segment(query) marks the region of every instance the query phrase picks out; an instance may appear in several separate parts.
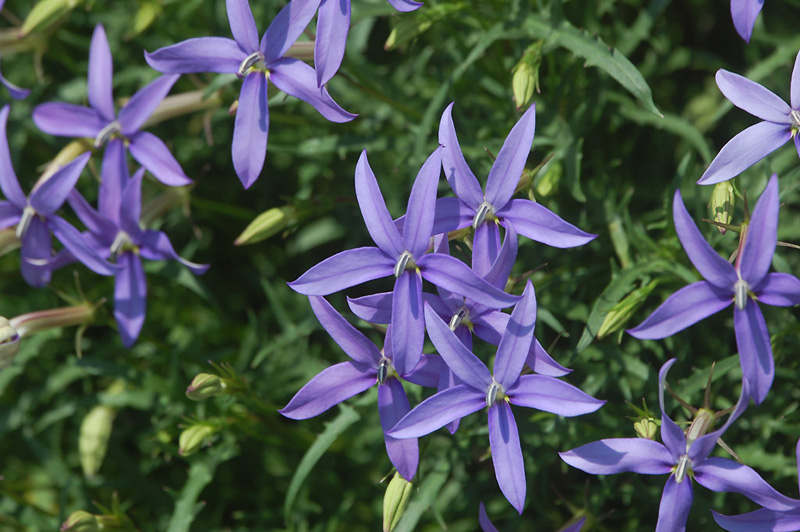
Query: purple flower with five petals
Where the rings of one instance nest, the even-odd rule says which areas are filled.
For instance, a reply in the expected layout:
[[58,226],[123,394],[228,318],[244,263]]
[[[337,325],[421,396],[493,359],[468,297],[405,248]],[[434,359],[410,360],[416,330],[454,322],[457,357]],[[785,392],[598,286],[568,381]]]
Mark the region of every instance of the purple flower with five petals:
[[440,154],[442,149],[438,147],[422,166],[412,188],[405,223],[401,235],[387,209],[376,180],[367,160],[366,150],[360,155],[355,174],[356,196],[368,230],[378,247],[364,247],[341,252],[319,263],[289,285],[298,292],[307,295],[327,295],[367,281],[393,275],[395,282],[392,298],[391,325],[405,333],[392,335],[392,349],[395,367],[402,373],[409,373],[419,362],[424,341],[422,278],[455,293],[469,297],[487,306],[498,308],[513,305],[519,298],[495,287],[480,278],[464,263],[448,255],[426,252],[429,248],[433,223],[437,185],[441,169]]
[[[800,500],[795,500],[791,508],[782,510],[764,508],[740,515],[730,516],[720,514],[712,510],[713,516],[718,525],[730,532],[790,532],[800,530]],[[800,441],[798,441],[796,452],[799,476],[800,474]]]
[[731,0],[730,7],[734,25],[738,33],[745,41],[749,43],[755,21],[763,6],[764,0]]
[[707,433],[713,414],[703,409],[685,434],[664,411],[663,388],[667,372],[676,359],[670,359],[659,372],[659,391],[662,414],[661,435],[663,444],[645,438],[620,438],[600,440],[560,454],[561,458],[571,466],[591,474],[606,475],[627,472],[651,475],[669,474],[661,499],[656,532],[684,532],[693,497],[692,478],[705,487],[715,492],[738,492],[760,504],[776,509],[789,508],[794,501],[781,495],[768,485],[752,468],[725,458],[709,457],[717,441],[725,431],[745,410],[748,402],[747,383],[743,382],[741,395],[735,409],[721,429]]
[[[33,119],[38,128],[51,135],[71,137],[94,137],[96,148],[109,144],[104,156],[103,166],[127,164],[125,160],[125,145],[129,149],[133,157],[160,181],[168,186],[179,186],[192,183],[163,141],[151,133],[139,130],[169,92],[179,76],[173,75],[161,76],[134,94],[126,104],[116,114],[112,93],[113,62],[108,42],[102,25],[97,25],[94,31],[90,47],[88,82],[88,98],[91,108],[67,103],[52,102],[39,105],[33,110]],[[124,187],[125,183],[111,183],[103,181],[100,194],[117,194],[116,190]]]
[[436,387],[443,364],[440,357],[432,355],[423,355],[415,368],[407,374],[394,368],[391,350],[391,325],[387,330],[387,338],[383,352],[351,325],[322,297],[310,296],[310,301],[315,314],[324,328],[352,360],[337,364],[323,371],[306,384],[279,413],[292,419],[307,419],[323,413],[335,405],[378,384],[378,407],[388,456],[402,477],[410,481],[414,477],[419,460],[418,439],[397,439],[385,433],[410,410],[410,405],[401,381],[398,377],[421,386]]
[[522,175],[535,133],[535,106],[530,107],[512,129],[505,141],[488,175],[485,193],[481,190],[479,182],[465,161],[458,141],[451,116],[453,102],[443,112],[439,129],[439,141],[443,148],[442,158],[445,176],[458,198],[444,198],[437,201],[434,234],[472,226],[475,230],[473,245],[473,266],[480,276],[488,272],[497,255],[500,245],[499,225],[504,225],[506,220],[511,221],[519,234],[554,247],[563,248],[579,246],[587,243],[596,237],[577,228],[536,202],[520,199],[511,199]]
[[742,131],[726,143],[697,182],[702,185],[711,185],[733,178],[783,145],[793,138],[796,149],[800,156],[800,139],[797,134],[800,130],[800,51],[795,61],[790,84],[790,106],[781,98],[762,86],[742,76],[720,69],[716,75],[716,82],[723,95],[739,108],[761,119],[762,121]]
[[266,156],[269,121],[267,101],[267,79],[280,90],[310,104],[327,119],[333,122],[348,122],[357,116],[342,109],[329,95],[326,89],[318,87],[314,69],[301,61],[284,56],[309,23],[320,4],[320,0],[293,0],[278,13],[259,42],[257,28],[247,0],[226,0],[227,11],[233,39],[214,37],[194,38],[145,54],[147,62],[156,70],[167,73],[194,73],[201,72],[234,73],[243,79],[235,121],[232,146],[232,157],[235,170],[245,188],[249,188],[260,175]]
[[740,241],[740,246],[735,265],[731,265],[711,248],[689,216],[680,194],[676,191],[673,204],[676,232],[690,260],[705,279],[681,289],[672,295],[642,323],[627,332],[640,339],[659,339],[667,337],[733,304],[735,333],[743,374],[756,404],[761,404],[770,388],[774,375],[774,364],[769,333],[758,302],[776,306],[790,306],[800,303],[800,280],[788,274],[768,272],[777,243],[778,203],[778,177],[773,175],[757,203],[749,223],[743,227],[744,236]]
[[425,313],[428,334],[437,350],[451,370],[463,383],[438,393],[425,400],[399,421],[388,434],[398,438],[416,438],[430,433],[457,419],[487,407],[490,444],[497,481],[503,494],[521,515],[526,493],[525,472],[518,431],[510,404],[538,409],[565,416],[576,416],[596,411],[605,402],[593,398],[576,388],[553,377],[541,375],[520,375],[533,340],[537,306],[532,284],[528,281],[522,297],[513,310],[497,350],[493,373],[458,339],[450,328],[428,307]]
[[[319,88],[330,80],[340,67],[345,51],[347,36],[349,32],[351,9],[351,0],[322,0],[319,9],[315,50],[315,64],[317,84]],[[424,4],[411,0],[386,0],[397,10],[403,12],[409,12],[417,9]]]
[[35,287],[45,286],[49,281],[53,267],[50,230],[72,254],[85,265],[100,275],[114,275],[117,270],[115,266],[104,261],[93,249],[76,228],[55,214],[74,187],[90,157],[89,153],[81,155],[45,179],[39,180],[27,198],[22,190],[12,165],[7,139],[6,130],[9,106],[5,105],[0,112],[0,187],[8,201],[0,201],[0,230],[17,225],[16,234],[21,241],[21,273],[26,282]]

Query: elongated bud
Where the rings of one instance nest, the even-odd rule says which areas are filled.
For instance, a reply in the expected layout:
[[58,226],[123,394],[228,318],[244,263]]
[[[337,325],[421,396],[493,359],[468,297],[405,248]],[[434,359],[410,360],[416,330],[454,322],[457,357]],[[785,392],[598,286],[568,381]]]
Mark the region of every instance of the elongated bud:
[[29,336],[34,333],[39,332],[53,328],[88,324],[94,322],[94,314],[97,306],[88,302],[77,305],[33,312],[15,317],[10,320],[10,325],[15,328],[21,337]]
[[96,516],[88,512],[82,510],[78,510],[69,515],[66,521],[62,525],[60,529],[63,532],[93,532],[100,531]]
[[534,92],[539,92],[539,69],[542,59],[542,43],[535,43],[528,47],[520,60],[513,69],[512,88],[517,109],[524,107],[532,100]]
[[22,25],[20,36],[24,36],[35,30],[43,30],[56,23],[60,18],[79,5],[85,0],[41,0],[34,5]]
[[[734,189],[731,181],[725,181],[718,184],[714,187],[709,205],[711,211],[715,222],[728,225],[732,222],[734,213],[735,199]],[[726,227],[716,226],[723,236],[727,231]]]
[[686,432],[687,451],[692,442],[709,432],[713,427],[715,420],[715,412],[705,408],[702,408],[697,411],[694,418]]
[[197,452],[201,447],[217,430],[212,426],[204,424],[196,424],[187,428],[180,434],[179,441],[179,454],[183,456],[188,456]]
[[112,428],[113,420],[116,414],[115,409],[102,405],[96,405],[85,417],[81,425],[79,439],[79,452],[81,464],[85,477],[90,478],[95,476],[99,470],[105,457]]
[[235,246],[256,243],[271,237],[287,228],[291,224],[295,223],[297,219],[296,214],[296,209],[291,206],[271,208],[257,216],[234,241]]
[[658,429],[658,426],[654,418],[642,418],[634,423],[634,429],[638,437],[651,440],[654,440]]
[[0,317],[0,370],[8,367],[13,361],[19,349],[20,341],[20,337],[17,331],[6,318]]
[[199,373],[194,379],[186,391],[187,398],[197,401],[216,396],[222,395],[226,393],[226,385],[223,379],[217,375],[205,373]]
[[404,479],[399,473],[395,472],[394,476],[387,487],[384,498],[383,509],[383,532],[390,532],[395,528],[408,504],[412,490],[412,483]]
[[606,315],[598,331],[597,337],[602,338],[623,328],[656,286],[658,282],[652,281],[647,285],[636,289],[618,303],[612,307]]
[[539,174],[539,175],[535,182],[535,192],[538,197],[547,197],[557,190],[563,173],[563,166],[558,162],[554,162],[548,166],[545,172]]

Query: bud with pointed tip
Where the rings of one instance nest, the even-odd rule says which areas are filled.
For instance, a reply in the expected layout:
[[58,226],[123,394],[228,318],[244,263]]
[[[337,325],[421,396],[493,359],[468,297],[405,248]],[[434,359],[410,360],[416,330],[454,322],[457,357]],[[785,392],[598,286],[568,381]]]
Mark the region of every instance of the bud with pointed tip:
[[256,243],[264,240],[282,231],[288,226],[296,221],[296,209],[291,206],[284,206],[270,209],[262,213],[253,220],[237,238],[234,242],[235,246]]
[[534,91],[539,93],[539,69],[542,59],[542,42],[537,42],[528,47],[522,57],[513,70],[512,88],[517,109],[524,107],[532,100]]
[[396,471],[387,488],[384,498],[383,509],[383,532],[391,532],[397,525],[408,503],[412,490],[412,483],[406,480]]

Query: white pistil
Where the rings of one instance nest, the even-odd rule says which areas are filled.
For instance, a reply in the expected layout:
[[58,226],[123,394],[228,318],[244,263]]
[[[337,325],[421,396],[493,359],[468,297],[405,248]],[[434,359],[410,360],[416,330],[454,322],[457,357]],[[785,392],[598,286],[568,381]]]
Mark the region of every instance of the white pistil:
[[740,310],[744,310],[748,299],[749,285],[744,279],[740,279],[735,282],[734,288],[734,300],[736,308]]
[[377,380],[378,384],[384,384],[388,378],[390,366],[390,362],[387,358],[383,357],[380,362],[378,369],[377,376]]
[[249,69],[265,58],[261,50],[253,53],[244,59],[240,65],[238,72],[236,74],[239,78],[243,78],[246,74]]
[[495,404],[498,393],[501,391],[501,385],[493,380],[491,384],[487,390],[486,397],[486,403],[487,407],[491,407]]
[[790,113],[791,127],[793,133],[797,133],[800,129],[800,110],[793,109]]
[[121,231],[116,235],[115,239],[110,248],[110,253],[109,260],[115,261],[125,246],[131,242],[129,235],[125,231]]
[[454,331],[460,325],[461,325],[464,320],[468,317],[469,313],[468,309],[462,307],[457,313],[453,315],[449,323],[449,328]]
[[102,146],[111,139],[114,134],[121,132],[121,124],[117,121],[113,121],[104,127],[103,127],[97,135],[94,142],[94,147],[98,148]]
[[473,229],[477,229],[479,225],[485,221],[487,217],[492,211],[492,206],[488,202],[484,201],[480,206],[474,217],[472,225]]
[[16,237],[20,240],[24,236],[28,229],[36,213],[35,209],[28,205],[23,210],[22,216],[18,224],[16,230]]
[[405,250],[398,259],[394,268],[394,274],[397,279],[406,269],[411,268],[415,266],[411,252]]
[[679,460],[676,468],[674,473],[676,483],[681,483],[684,479],[686,475],[687,470],[690,464],[690,460],[688,455],[682,455]]

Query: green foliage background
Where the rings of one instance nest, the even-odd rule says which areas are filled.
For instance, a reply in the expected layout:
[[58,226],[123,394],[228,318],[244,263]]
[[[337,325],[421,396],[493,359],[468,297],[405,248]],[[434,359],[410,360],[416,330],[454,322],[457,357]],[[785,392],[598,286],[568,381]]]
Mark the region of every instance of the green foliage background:
[[[557,360],[575,370],[565,380],[608,402],[598,413],[571,420],[531,410],[517,410],[528,481],[527,509],[519,518],[498,490],[488,452],[487,428],[481,414],[465,419],[455,438],[441,430],[421,441],[422,460],[409,507],[397,530],[476,530],[479,500],[502,531],[555,530],[578,514],[590,517],[584,530],[631,531],[654,528],[663,479],[630,474],[598,478],[567,467],[555,454],[598,438],[634,436],[628,401],[657,410],[657,371],[669,357],[679,358],[669,382],[687,401],[699,406],[711,362],[718,362],[711,398],[720,410],[736,400],[740,378],[730,312],[723,312],[664,341],[640,341],[619,332],[598,340],[594,337],[608,310],[630,292],[657,280],[657,286],[625,326],[636,325],[673,291],[699,278],[676,239],[671,218],[672,193],[679,187],[695,220],[707,217],[711,188],[694,184],[721,145],[755,120],[722,98],[712,76],[720,67],[750,77],[787,99],[791,69],[800,44],[797,0],[767,1],[748,46],[735,33],[726,1],[672,0],[428,0],[416,13],[398,14],[384,0],[353,0],[353,23],[342,71],[328,84],[332,97],[360,118],[348,124],[330,124],[306,104],[278,93],[271,96],[269,145],[265,170],[252,188],[244,192],[229,161],[233,119],[228,112],[240,89],[234,76],[190,75],[180,79],[172,94],[200,90],[220,98],[207,109],[157,123],[150,129],[165,140],[196,185],[188,194],[174,194],[150,179],[145,200],[171,200],[155,221],[185,258],[213,265],[205,276],[196,278],[177,264],[148,263],[148,315],[142,335],[130,351],[122,348],[108,301],[83,337],[78,357],[74,329],[54,330],[24,340],[14,365],[0,372],[0,530],[54,530],[76,509],[102,513],[92,502],[109,507],[116,495],[137,530],[220,530],[362,531],[380,527],[385,480],[393,470],[384,452],[374,389],[313,420],[296,422],[276,413],[314,374],[346,357],[316,322],[306,299],[285,286],[308,268],[338,251],[371,244],[355,201],[353,173],[360,151],[366,149],[392,215],[402,215],[416,171],[437,144],[438,121],[447,103],[455,101],[454,118],[466,159],[482,180],[509,130],[520,116],[512,96],[512,70],[532,44],[540,49],[537,131],[529,169],[552,156],[533,182],[537,201],[599,238],[581,249],[557,250],[522,239],[514,276],[533,278],[540,307],[537,336]],[[27,190],[67,140],[41,134],[29,119],[33,106],[50,100],[85,104],[88,50],[93,26],[104,23],[115,59],[114,96],[127,97],[158,75],[146,65],[142,53],[198,35],[230,36],[222,0],[79,0],[71,3],[42,0],[39,5],[63,6],[19,44],[0,45],[4,76],[34,92],[28,99],[12,103],[9,136],[16,171]],[[725,436],[726,442],[780,491],[796,497],[794,445],[800,436],[797,310],[765,308],[778,370],[772,392],[760,407],[749,409]],[[113,297],[113,283],[82,268],[60,270],[48,289],[32,290],[20,278],[17,252],[0,258],[0,315],[8,317],[67,304],[64,297],[85,297],[92,301]],[[787,145],[736,179],[753,203],[773,171],[780,175],[782,209],[778,240],[800,242],[797,153]],[[117,409],[108,450],[98,476],[83,477],[77,443],[82,419],[98,403]],[[183,393],[195,374],[212,370],[207,361],[229,364],[250,387],[246,395],[190,402]],[[755,508],[742,496],[710,493],[697,487],[688,530],[717,529],[707,508],[733,514]],[[234,239],[259,212],[289,205],[297,216],[280,234],[250,246],[233,246]],[[178,456],[178,437],[182,428],[202,420],[219,428],[210,445],[189,457]],[[13,37],[32,9],[28,1],[7,0],[0,24]],[[738,238],[707,225],[702,229],[722,255],[733,253]],[[259,30],[263,31],[284,2],[252,1]],[[778,248],[774,269],[797,274],[800,257],[795,249]],[[314,442],[323,451],[305,478],[292,478]],[[349,296],[368,294],[389,286],[378,281],[346,291]],[[88,171],[79,186],[90,197],[97,186]],[[343,294],[329,297],[340,312],[347,310]],[[109,394],[110,385],[122,382],[125,391]],[[687,417],[670,399],[673,417]],[[383,48],[393,30],[395,47]],[[742,221],[741,201],[734,222]]]

